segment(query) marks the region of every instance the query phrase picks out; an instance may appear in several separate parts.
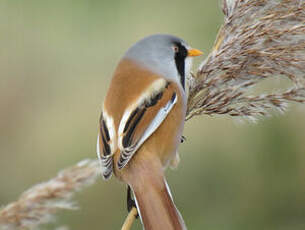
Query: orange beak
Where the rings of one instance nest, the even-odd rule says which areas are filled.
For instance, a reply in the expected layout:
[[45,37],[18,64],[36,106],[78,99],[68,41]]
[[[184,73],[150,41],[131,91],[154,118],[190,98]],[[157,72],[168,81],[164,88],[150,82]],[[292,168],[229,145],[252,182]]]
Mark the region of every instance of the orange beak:
[[188,56],[192,57],[199,56],[203,54],[203,52],[197,49],[189,49],[188,52]]

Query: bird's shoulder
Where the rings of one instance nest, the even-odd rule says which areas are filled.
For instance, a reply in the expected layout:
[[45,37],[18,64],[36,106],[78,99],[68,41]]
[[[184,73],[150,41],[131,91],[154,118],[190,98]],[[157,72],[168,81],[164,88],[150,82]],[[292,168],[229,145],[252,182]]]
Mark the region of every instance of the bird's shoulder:
[[[135,107],[139,104],[145,100],[150,98],[164,89],[169,83],[165,78],[146,69],[142,67],[134,61],[127,59],[123,59],[119,64],[113,76],[103,104],[103,110],[107,111],[107,115],[108,114],[113,117],[115,125],[118,128],[119,123],[123,115],[128,108]],[[170,90],[174,87],[175,83],[171,82]]]

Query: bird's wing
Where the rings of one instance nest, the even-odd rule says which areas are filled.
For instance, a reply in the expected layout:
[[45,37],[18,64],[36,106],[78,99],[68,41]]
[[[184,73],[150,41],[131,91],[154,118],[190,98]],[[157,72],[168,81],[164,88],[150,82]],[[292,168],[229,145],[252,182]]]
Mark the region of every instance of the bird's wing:
[[102,168],[102,174],[104,179],[109,179],[112,173],[113,169],[113,155],[115,152],[117,147],[116,144],[116,132],[115,132],[113,119],[104,112],[101,114],[100,121],[100,125],[98,137],[97,142],[97,154],[101,164]]
[[116,130],[112,116],[108,115],[106,110],[103,110],[100,120],[100,126],[97,144],[97,152],[102,168],[102,174],[104,179],[108,179],[112,175],[113,167],[113,156],[119,148],[120,154],[117,164],[118,168],[121,169],[125,166],[139,148],[154,132],[162,123],[178,100],[178,97],[175,90],[174,84],[160,78],[152,82],[145,92],[139,95],[137,100],[124,110],[119,125],[118,130]]
[[153,90],[150,90],[148,94],[141,98],[141,100],[130,108],[127,108],[121,120],[118,133],[118,146],[121,151],[119,159],[117,163],[119,169],[122,169],[128,162],[143,143],[153,134],[155,130],[159,127],[178,100],[177,95],[174,89],[171,84],[163,79],[164,84],[159,84],[160,87],[153,87]]

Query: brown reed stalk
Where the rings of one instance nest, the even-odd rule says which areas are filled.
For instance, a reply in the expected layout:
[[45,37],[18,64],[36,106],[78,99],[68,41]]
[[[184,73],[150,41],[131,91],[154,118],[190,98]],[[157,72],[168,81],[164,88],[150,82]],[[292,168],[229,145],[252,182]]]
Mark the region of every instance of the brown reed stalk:
[[57,176],[46,182],[34,186],[22,194],[19,199],[0,210],[0,230],[13,229],[34,229],[41,224],[43,224],[51,221],[55,212],[65,209],[72,210],[76,208],[75,204],[71,200],[72,195],[79,190],[92,184],[96,181],[99,170],[100,170],[98,160],[84,160],[75,165],[60,172],[59,172]]
[[[267,115],[274,109],[284,111],[288,102],[305,103],[305,1],[301,0],[223,0],[224,23],[219,32],[212,51],[199,67],[197,72],[189,81],[190,86],[188,103],[187,120],[197,115],[206,114],[211,115],[215,114],[253,118]],[[47,182],[35,186],[22,194],[18,200],[8,205],[0,210],[0,229],[33,229],[41,224],[49,222],[56,211],[63,209],[74,209],[75,207],[71,200],[72,195],[77,191],[95,182],[99,169],[98,161],[88,160],[80,163],[59,173],[56,177]],[[275,79],[278,78],[286,78],[292,84],[286,89],[277,89],[277,92],[255,94],[255,86],[266,79]],[[130,229],[135,212],[130,214],[123,228]]]

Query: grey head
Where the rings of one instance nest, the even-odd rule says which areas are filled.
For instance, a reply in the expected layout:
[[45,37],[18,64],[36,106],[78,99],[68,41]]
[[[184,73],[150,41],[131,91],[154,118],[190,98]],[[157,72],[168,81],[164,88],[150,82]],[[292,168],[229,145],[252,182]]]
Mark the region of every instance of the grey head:
[[[126,53],[123,58],[131,59],[133,61],[155,73],[161,75],[165,78],[180,83],[183,88],[185,88],[185,78],[189,76],[191,65],[191,60],[190,56],[197,56],[201,54],[193,55],[189,55],[190,47],[184,40],[174,36],[165,34],[156,34],[144,38],[131,47]],[[195,50],[199,52],[201,51]]]

